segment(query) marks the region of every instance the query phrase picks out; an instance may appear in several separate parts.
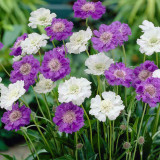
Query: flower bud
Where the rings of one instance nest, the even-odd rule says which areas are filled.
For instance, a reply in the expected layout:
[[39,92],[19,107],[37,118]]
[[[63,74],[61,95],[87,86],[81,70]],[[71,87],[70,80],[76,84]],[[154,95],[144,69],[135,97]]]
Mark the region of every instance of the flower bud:
[[131,146],[132,145],[128,142],[125,142],[123,145],[124,150],[125,149],[129,149]]
[[120,124],[120,129],[122,130],[126,130],[126,125],[122,124],[121,126]]
[[145,141],[144,138],[145,137],[140,136],[138,140],[138,143],[141,145],[143,145]]
[[76,146],[76,149],[82,149],[83,145],[82,143],[78,143]]

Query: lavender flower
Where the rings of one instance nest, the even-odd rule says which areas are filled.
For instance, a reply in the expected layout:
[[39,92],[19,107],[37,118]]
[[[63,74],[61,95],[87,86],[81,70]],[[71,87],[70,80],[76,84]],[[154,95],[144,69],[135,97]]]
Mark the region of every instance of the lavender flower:
[[35,82],[36,77],[37,79],[37,73],[38,73],[40,68],[40,64],[38,60],[33,57],[33,55],[28,55],[24,57],[23,56],[22,60],[18,61],[13,63],[13,69],[15,69],[11,72],[11,76],[10,79],[12,83],[14,83],[19,80],[23,80],[25,85],[24,87],[27,91],[29,87],[29,86],[34,84]]
[[0,42],[0,51],[2,49],[4,45]]
[[132,76],[132,70],[129,68],[125,67],[125,64],[120,62],[119,63],[111,64],[109,68],[110,69],[105,71],[105,76],[109,84],[113,86],[116,85],[122,85],[126,87],[130,87],[130,84],[132,80],[131,74]]
[[26,39],[28,36],[25,32],[23,35],[17,38],[16,42],[15,42],[13,47],[9,49],[11,49],[12,50],[10,54],[11,55],[17,56],[21,55],[22,51],[22,49],[20,45],[22,41]]
[[67,39],[68,37],[72,35],[72,33],[73,23],[69,21],[68,21],[65,19],[58,19],[54,18],[52,21],[52,22],[51,26],[45,28],[46,31],[48,36],[51,36],[50,41],[51,39],[51,41],[55,39],[59,41]]
[[4,113],[2,119],[1,117],[1,121],[5,124],[5,127],[4,128],[9,131],[11,130],[15,130],[16,131],[20,129],[20,127],[27,125],[30,123],[30,118],[31,110],[24,105],[19,108],[19,107],[18,103],[12,105],[12,110],[10,111],[8,111]]
[[64,55],[59,54],[59,52],[54,49],[53,50],[49,50],[51,51],[45,53],[41,68],[41,73],[43,74],[45,78],[50,79],[53,81],[56,81],[63,78],[70,73],[71,70],[69,64],[70,66],[70,62],[69,59],[64,57]]
[[133,72],[132,79],[132,85],[135,89],[137,87],[135,86],[146,80],[150,77],[152,77],[152,73],[159,68],[153,63],[155,62],[150,61],[146,61],[143,63],[139,65],[141,66],[136,67]]
[[96,2],[88,2],[85,0],[76,0],[78,1],[74,3],[73,7],[74,13],[74,17],[85,19],[91,16],[92,18],[96,20],[102,17],[102,16],[106,11],[105,7],[104,7],[100,1]]
[[81,128],[83,127],[84,123],[83,115],[84,113],[83,109],[75,105],[71,102],[67,103],[64,103],[62,104],[56,108],[55,117],[54,116],[53,121],[58,127],[59,125],[59,131],[62,132],[69,133],[76,132]]
[[156,78],[151,78],[153,77],[149,78],[145,81],[142,82],[138,85],[137,86],[136,90],[137,94],[136,98],[138,99],[136,100],[141,100],[141,98],[143,102],[148,103],[150,107],[155,107],[157,104],[158,103],[160,102],[160,79]]

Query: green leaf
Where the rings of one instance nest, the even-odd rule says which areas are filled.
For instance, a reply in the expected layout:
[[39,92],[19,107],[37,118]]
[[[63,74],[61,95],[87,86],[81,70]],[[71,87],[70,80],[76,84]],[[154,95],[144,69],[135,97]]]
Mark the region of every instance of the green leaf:
[[8,150],[8,147],[2,139],[0,139],[0,149],[1,151],[5,151]]
[[54,159],[55,160],[74,160],[71,155],[64,155],[64,156]]
[[8,155],[0,153],[0,155],[1,155],[6,158],[8,159],[6,160],[16,160],[15,157],[12,157]]

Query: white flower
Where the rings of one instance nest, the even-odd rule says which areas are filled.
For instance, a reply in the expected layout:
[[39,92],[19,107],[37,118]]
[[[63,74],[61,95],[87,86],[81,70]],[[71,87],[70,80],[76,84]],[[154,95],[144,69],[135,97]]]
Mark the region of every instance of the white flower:
[[138,25],[140,26],[138,27],[142,29],[142,32],[144,32],[151,29],[154,29],[155,27],[153,23],[148,21],[149,20],[144,20],[142,23],[142,25]]
[[1,93],[0,102],[0,106],[1,108],[5,108],[7,110],[11,110],[12,108],[13,103],[19,99],[26,91],[24,88],[24,81],[16,81],[18,82],[9,85],[8,88],[3,85],[2,87],[1,85]]
[[52,19],[56,17],[56,14],[54,13],[50,13],[50,10],[48,9],[42,8],[40,8],[35,11],[31,12],[30,16],[31,14],[31,17],[29,19],[30,23],[27,25],[32,28],[37,28],[37,25],[41,25],[45,27],[49,25],[51,25]]
[[73,33],[73,34],[70,38],[70,42],[66,43],[66,46],[69,53],[79,54],[87,49],[88,40],[90,40],[92,36],[92,32],[90,28],[88,27],[86,31],[82,30],[81,30],[78,32]]
[[22,55],[29,54],[36,54],[41,47],[45,47],[47,43],[47,40],[45,40],[50,38],[46,35],[44,34],[41,35],[36,33],[31,33],[33,34],[29,34],[28,37],[29,38],[27,38],[23,41],[21,42],[22,54]]
[[22,56],[20,55],[18,56],[14,56],[13,58],[13,62],[15,62],[21,60]]
[[108,69],[112,63],[113,63],[115,62],[103,53],[99,53],[95,55],[90,55],[88,59],[85,61],[85,65],[89,68],[84,71],[88,74],[99,75],[105,74],[104,73],[104,71]]
[[39,80],[40,79],[38,83],[36,83],[36,86],[34,88],[35,92],[40,93],[46,93],[51,92],[56,85],[56,83],[52,83],[54,82],[50,79],[46,79],[41,73],[39,76]]
[[160,78],[160,69],[155,70],[152,74],[152,77],[155,78]]
[[120,96],[115,94],[114,92],[110,91],[108,92],[104,92],[103,91],[102,96],[104,100],[101,100],[101,97],[98,95],[94,98],[91,99],[91,107],[90,105],[91,110],[89,112],[90,114],[95,116],[98,120],[104,122],[106,121],[106,117],[111,120],[115,120],[119,115],[122,110],[123,110],[125,106],[124,106]]
[[89,98],[91,95],[91,82],[90,82],[86,79],[85,78],[81,78],[71,77],[70,79],[65,81],[64,83],[60,84],[58,90],[59,96],[58,100],[62,103],[62,102],[66,102],[67,103],[71,101],[76,105],[80,105],[84,102],[85,98]]
[[137,44],[140,45],[140,52],[145,54],[149,56],[153,54],[155,52],[160,52],[160,28],[156,27],[155,28],[145,31],[143,35],[140,37],[141,38],[137,40]]

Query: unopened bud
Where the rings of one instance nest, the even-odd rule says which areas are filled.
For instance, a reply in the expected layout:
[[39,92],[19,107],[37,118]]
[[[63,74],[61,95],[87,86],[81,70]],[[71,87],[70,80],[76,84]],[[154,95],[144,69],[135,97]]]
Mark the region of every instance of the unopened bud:
[[129,149],[131,146],[132,145],[128,142],[125,142],[123,145],[124,150],[125,149]]
[[138,143],[141,145],[143,145],[145,141],[144,138],[145,137],[140,136],[138,140]]
[[126,130],[126,125],[122,124],[121,126],[120,124],[120,129],[122,130]]
[[82,143],[78,143],[76,146],[76,149],[82,149],[83,145]]

